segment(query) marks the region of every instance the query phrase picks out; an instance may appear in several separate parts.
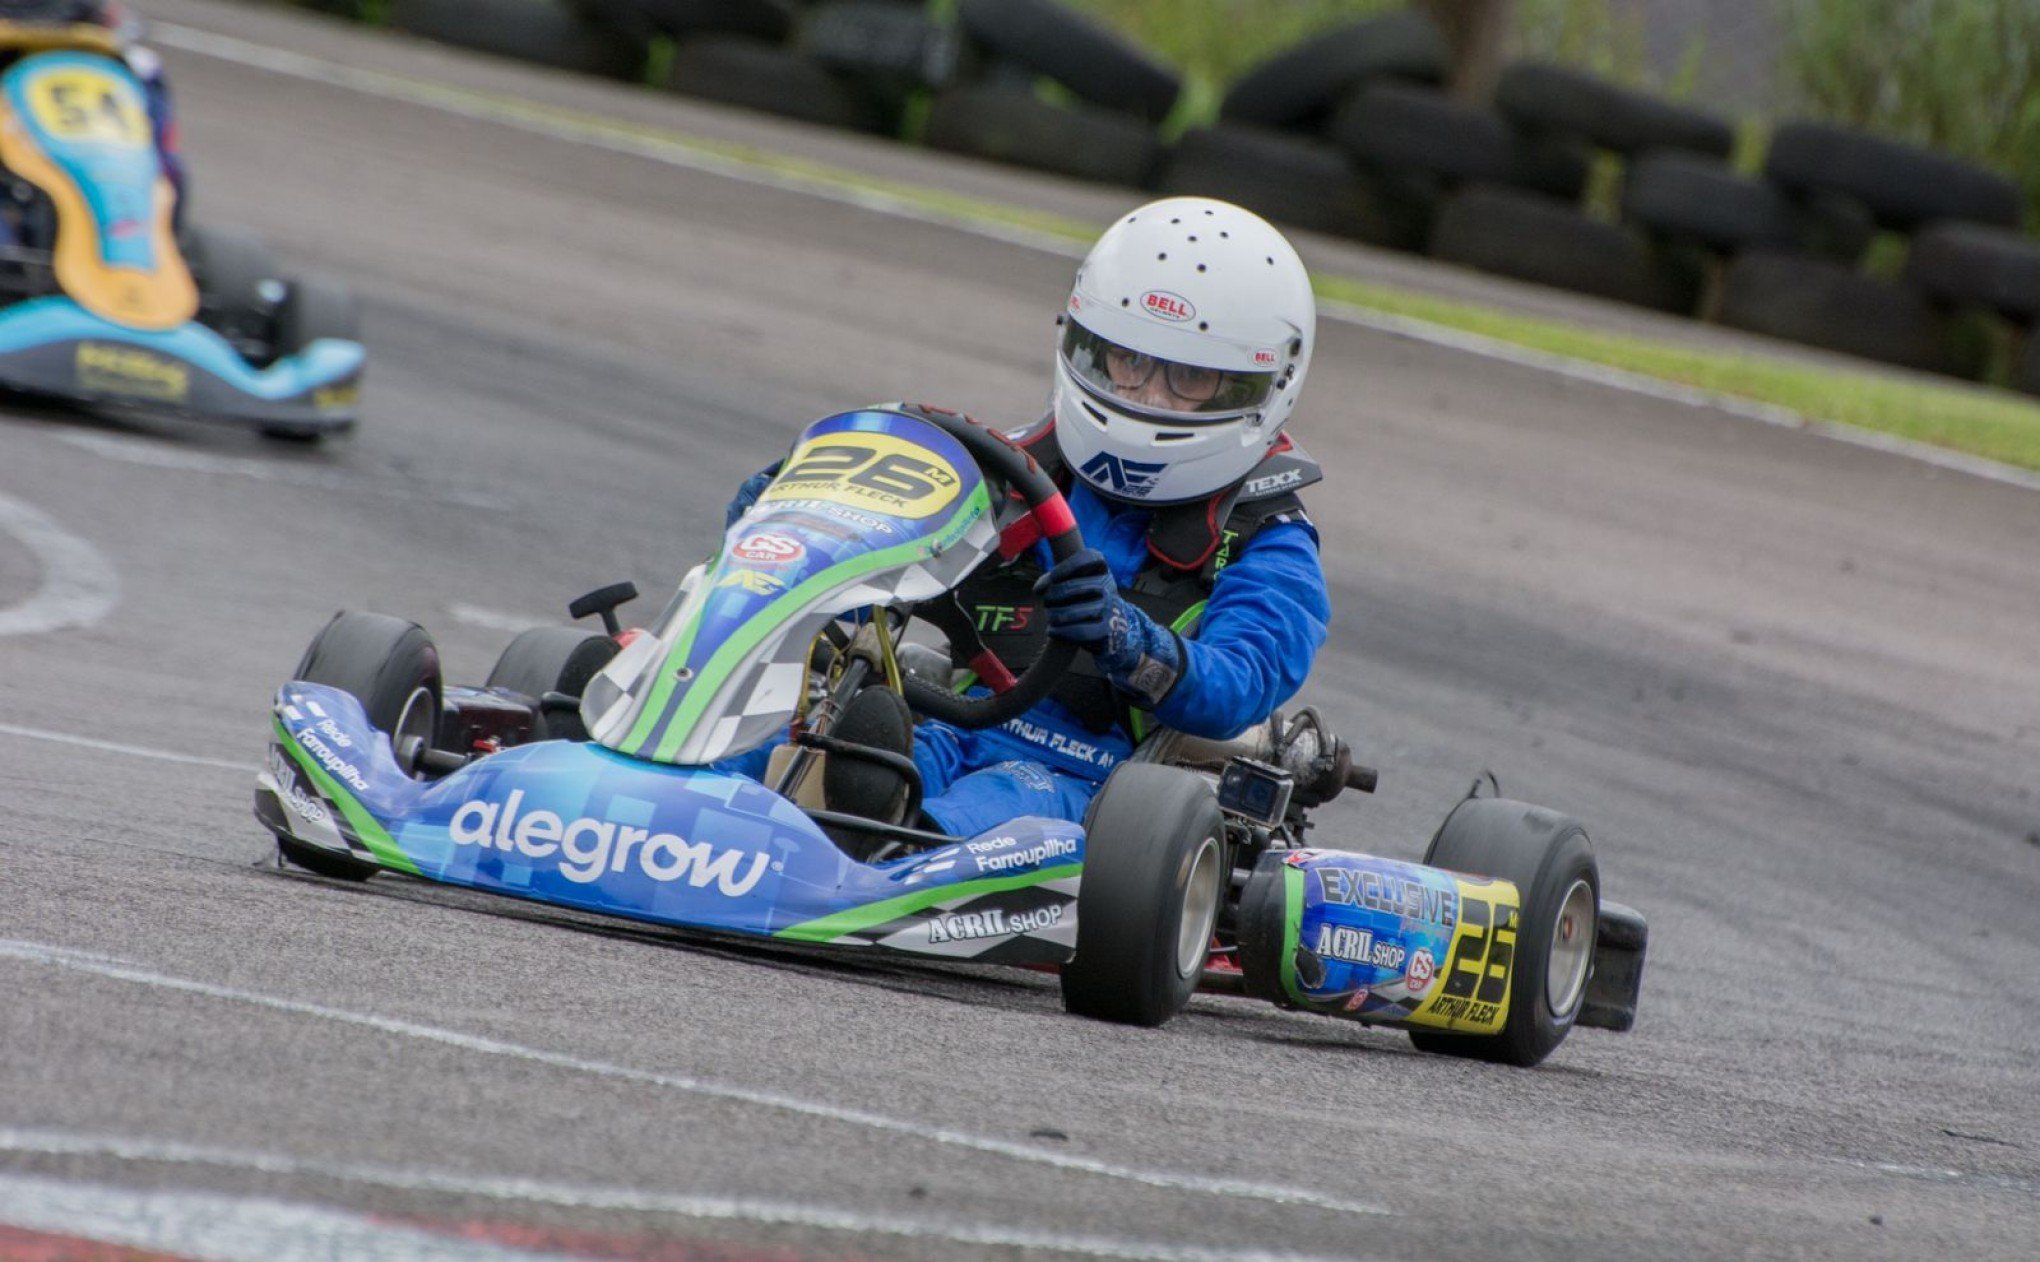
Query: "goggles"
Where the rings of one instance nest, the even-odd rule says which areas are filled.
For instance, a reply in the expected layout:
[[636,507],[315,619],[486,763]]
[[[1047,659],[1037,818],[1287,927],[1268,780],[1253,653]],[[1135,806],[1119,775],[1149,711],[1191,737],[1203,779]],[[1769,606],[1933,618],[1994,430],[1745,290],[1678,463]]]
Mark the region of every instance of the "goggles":
[[1117,344],[1093,332],[1073,318],[1065,320],[1060,354],[1076,379],[1094,394],[1134,410],[1160,415],[1204,419],[1242,414],[1264,406],[1275,392],[1275,372],[1241,372],[1164,359]]

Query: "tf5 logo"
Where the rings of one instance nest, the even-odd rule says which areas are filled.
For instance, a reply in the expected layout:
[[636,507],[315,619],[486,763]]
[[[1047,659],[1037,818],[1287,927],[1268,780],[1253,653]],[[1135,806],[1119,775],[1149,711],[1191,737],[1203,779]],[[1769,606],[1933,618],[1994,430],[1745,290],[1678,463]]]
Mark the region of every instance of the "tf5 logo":
[[1034,606],[994,605],[979,605],[974,608],[976,630],[983,632],[999,633],[1026,631],[1030,626]]

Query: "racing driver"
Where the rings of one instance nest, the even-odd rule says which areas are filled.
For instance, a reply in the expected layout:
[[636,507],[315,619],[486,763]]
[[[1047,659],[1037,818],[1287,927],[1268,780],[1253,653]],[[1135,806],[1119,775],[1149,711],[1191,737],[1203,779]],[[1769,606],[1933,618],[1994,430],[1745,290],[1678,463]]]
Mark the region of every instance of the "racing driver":
[[[1012,436],[1061,484],[1088,547],[1050,568],[1046,545],[1008,547],[964,581],[956,595],[985,642],[1018,672],[1038,649],[1040,631],[1084,649],[1050,696],[1019,719],[977,732],[926,719],[915,726],[911,753],[924,778],[926,822],[952,835],[972,836],[1024,815],[1079,820],[1105,778],[1155,724],[1205,738],[1226,739],[1265,719],[1301,687],[1327,634],[1330,604],[1315,531],[1295,492],[1321,478],[1319,467],[1283,432],[1296,407],[1314,347],[1316,306],[1306,269],[1285,237],[1258,216],[1223,201],[1185,197],[1157,201],[1126,214],[1101,237],[1080,266],[1063,314],[1050,413]],[[732,524],[762,495],[777,465],[748,479],[729,508]]]

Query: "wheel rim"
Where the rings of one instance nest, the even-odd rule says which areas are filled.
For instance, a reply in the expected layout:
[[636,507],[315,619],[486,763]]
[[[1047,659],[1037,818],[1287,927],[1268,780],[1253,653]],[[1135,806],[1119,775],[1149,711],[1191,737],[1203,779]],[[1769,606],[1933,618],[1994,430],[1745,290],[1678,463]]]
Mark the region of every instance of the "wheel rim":
[[1209,950],[1219,900],[1220,870],[1219,848],[1216,839],[1207,837],[1202,842],[1193,860],[1184,892],[1176,962],[1178,975],[1188,977],[1200,972]]
[[1595,892],[1586,880],[1580,878],[1572,884],[1561,903],[1552,927],[1546,979],[1546,1000],[1552,1015],[1562,1018],[1570,1015],[1582,996],[1589,971],[1596,930]]
[[392,751],[400,756],[407,738],[416,737],[421,743],[420,748],[429,748],[435,733],[436,708],[431,691],[422,686],[413,690],[406,700],[390,736]]

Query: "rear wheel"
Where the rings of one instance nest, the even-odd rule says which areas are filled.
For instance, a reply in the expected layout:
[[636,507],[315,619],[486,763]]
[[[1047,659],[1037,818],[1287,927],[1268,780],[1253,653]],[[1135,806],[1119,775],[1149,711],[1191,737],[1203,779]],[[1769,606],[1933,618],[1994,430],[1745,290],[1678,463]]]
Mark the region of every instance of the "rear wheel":
[[[359,340],[359,315],[352,289],[336,278],[313,274],[289,282],[275,314],[273,348],[276,359],[301,352],[318,339]],[[261,427],[262,436],[285,442],[312,443],[327,434],[337,432],[333,426],[274,424]]]
[[273,337],[273,319],[277,301],[283,297],[274,256],[260,239],[245,231],[212,225],[192,225],[182,245],[200,295],[200,320],[240,348],[269,343]]
[[[409,738],[418,738],[429,748],[436,737],[443,688],[439,656],[430,636],[416,624],[382,614],[348,611],[337,614],[315,638],[293,673],[294,680],[322,684],[350,693],[361,703],[370,723],[391,741],[393,753]],[[286,860],[322,875],[349,880],[365,880],[378,870],[375,865],[279,836],[279,847]]]
[[1453,810],[1434,837],[1423,861],[1428,865],[1470,875],[1510,880],[1521,899],[1508,1011],[1502,1031],[1490,1036],[1411,1030],[1411,1040],[1419,1050],[1527,1067],[1541,1062],[1562,1043],[1576,1019],[1586,990],[1596,936],[1599,901],[1598,868],[1583,826],[1570,818],[1518,801],[1491,799],[1467,799]]
[[544,626],[524,630],[507,647],[486,681],[486,687],[504,689],[530,698],[534,704],[532,740],[584,741],[589,738],[577,709],[562,708],[549,712],[540,705],[548,692],[579,698],[595,675],[618,653],[618,642],[606,635],[571,626]]
[[1187,1004],[1201,977],[1226,880],[1223,819],[1211,790],[1201,778],[1180,768],[1128,763],[1115,772],[1096,796],[1086,817],[1086,850],[1078,904],[1077,954],[1061,971],[1066,1010],[1101,1020],[1152,1027],[1165,1023]]

